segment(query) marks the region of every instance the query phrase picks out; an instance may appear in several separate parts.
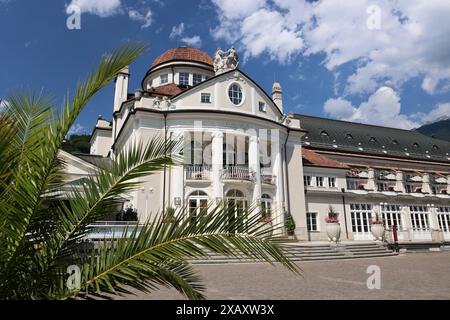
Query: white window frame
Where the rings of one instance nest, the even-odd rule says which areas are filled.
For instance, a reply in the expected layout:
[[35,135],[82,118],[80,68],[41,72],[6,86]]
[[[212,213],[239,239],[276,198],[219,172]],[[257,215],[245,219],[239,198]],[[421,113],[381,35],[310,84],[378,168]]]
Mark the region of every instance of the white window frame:
[[258,104],[258,108],[259,112],[267,113],[265,112],[267,112],[266,109],[266,103],[261,101],[259,101]]
[[[310,232],[318,232],[320,231],[319,224],[318,213],[316,212],[307,212],[306,216],[307,220],[307,231]],[[314,230],[309,227],[313,226],[313,216],[315,220],[315,230]]]
[[[211,94],[209,93],[201,93],[201,103],[211,103]],[[203,98],[207,96],[208,98],[207,100],[209,101],[204,101],[204,99]]]
[[[203,81],[203,77],[202,74],[194,73],[193,74],[193,85],[195,85],[201,83]],[[200,80],[196,82],[196,78],[197,76],[197,81],[199,76]]]
[[[242,104],[244,103],[245,99],[245,93],[242,87],[239,83],[235,82],[232,83],[231,82],[227,88],[227,95],[228,99],[233,105],[238,107],[243,105]],[[241,96],[241,100],[239,104],[235,104],[231,97],[230,96],[230,91],[232,86],[234,86],[234,85],[238,86],[240,88]]]
[[[312,187],[312,178],[314,178],[310,175],[304,175],[304,186],[307,187]],[[308,177],[309,179],[309,183],[307,183],[308,181]]]
[[373,208],[372,204],[366,203],[350,203],[350,210],[351,224],[352,232],[357,239],[357,240],[361,240],[365,237],[367,237],[367,240],[371,240],[370,221],[372,217],[372,208]]
[[[333,189],[337,188],[337,178],[335,177],[328,177],[328,187]],[[332,187],[331,182],[333,182],[333,186]]]
[[446,234],[450,235],[450,206],[439,206],[437,212],[439,228]]
[[[187,72],[180,72],[179,75],[179,85],[184,85],[189,86],[190,84],[189,77],[190,79],[190,74]],[[185,78],[184,76],[187,75],[187,83],[182,83],[182,76],[183,74],[183,79]]]
[[[160,76],[160,84],[165,84],[169,82],[169,75],[167,74],[163,74],[161,75]],[[165,81],[162,80],[165,79]]]
[[403,230],[404,227],[402,211],[402,207],[400,205],[394,204],[388,204],[386,205],[382,205],[381,209],[383,218],[385,223],[386,228],[387,227],[392,228],[394,224],[397,224],[398,230]]
[[[201,190],[191,192],[191,193],[188,197],[188,208],[189,216],[192,218],[198,217],[198,216],[203,208],[204,209],[208,207],[209,198],[207,194],[203,191]],[[196,206],[195,207],[191,207],[191,201],[195,201],[196,202]],[[204,205],[206,206],[202,206],[202,203],[206,204]],[[191,214],[194,212],[193,216]]]
[[[316,186],[319,188],[326,188],[325,183],[325,177],[321,176],[316,176]],[[319,185],[319,181],[321,181],[321,185]]]

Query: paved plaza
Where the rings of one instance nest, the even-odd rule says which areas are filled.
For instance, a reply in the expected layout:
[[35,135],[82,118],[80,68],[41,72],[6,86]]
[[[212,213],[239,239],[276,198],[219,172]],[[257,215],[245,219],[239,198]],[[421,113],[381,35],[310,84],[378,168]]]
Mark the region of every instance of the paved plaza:
[[[273,267],[269,265],[259,263],[245,264],[199,265],[195,267],[203,278],[207,288],[207,299],[273,299],[277,300],[294,299],[450,299],[450,252],[446,252],[408,253],[393,257],[348,260],[303,262],[299,264],[303,271],[303,277],[298,276],[278,266]],[[128,296],[124,299],[183,299],[175,290],[163,288],[151,294],[144,294],[140,293],[136,296]],[[368,290],[366,281],[370,275],[365,272],[370,265],[379,265],[381,272],[381,289]]]

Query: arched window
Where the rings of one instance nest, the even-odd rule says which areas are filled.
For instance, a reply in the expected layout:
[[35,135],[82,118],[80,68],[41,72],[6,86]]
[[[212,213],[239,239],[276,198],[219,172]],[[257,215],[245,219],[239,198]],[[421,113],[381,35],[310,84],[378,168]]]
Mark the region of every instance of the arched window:
[[202,191],[194,191],[189,195],[188,200],[188,208],[189,216],[193,218],[196,218],[203,210],[207,210],[208,204],[208,197],[206,193]]
[[261,198],[261,214],[263,218],[270,218],[272,214],[272,198],[267,194],[263,194]]
[[247,208],[248,207],[248,203],[246,198],[243,192],[239,190],[235,189],[231,189],[233,190],[229,190],[226,194],[226,203],[230,214],[230,218],[236,217],[242,215]]

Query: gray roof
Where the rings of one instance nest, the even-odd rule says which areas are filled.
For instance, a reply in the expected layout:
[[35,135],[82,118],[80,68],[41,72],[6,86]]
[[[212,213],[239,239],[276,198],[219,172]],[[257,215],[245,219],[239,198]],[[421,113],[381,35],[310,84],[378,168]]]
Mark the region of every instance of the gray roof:
[[337,152],[346,152],[409,159],[450,163],[450,142],[429,137],[415,131],[406,130],[363,124],[304,115],[294,114],[294,118],[299,119],[302,128],[309,132],[303,138],[302,144],[311,148],[326,150],[331,150]]
[[104,157],[97,155],[86,154],[80,153],[73,153],[71,154],[75,156],[100,168],[105,169],[110,169],[112,160],[110,158]]

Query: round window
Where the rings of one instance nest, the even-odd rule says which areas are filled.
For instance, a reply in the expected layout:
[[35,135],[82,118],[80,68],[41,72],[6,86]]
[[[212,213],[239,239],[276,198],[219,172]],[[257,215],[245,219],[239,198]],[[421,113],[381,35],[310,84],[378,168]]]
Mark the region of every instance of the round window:
[[229,87],[228,92],[229,98],[231,102],[235,105],[240,105],[243,99],[243,95],[241,87],[237,84],[233,84]]

